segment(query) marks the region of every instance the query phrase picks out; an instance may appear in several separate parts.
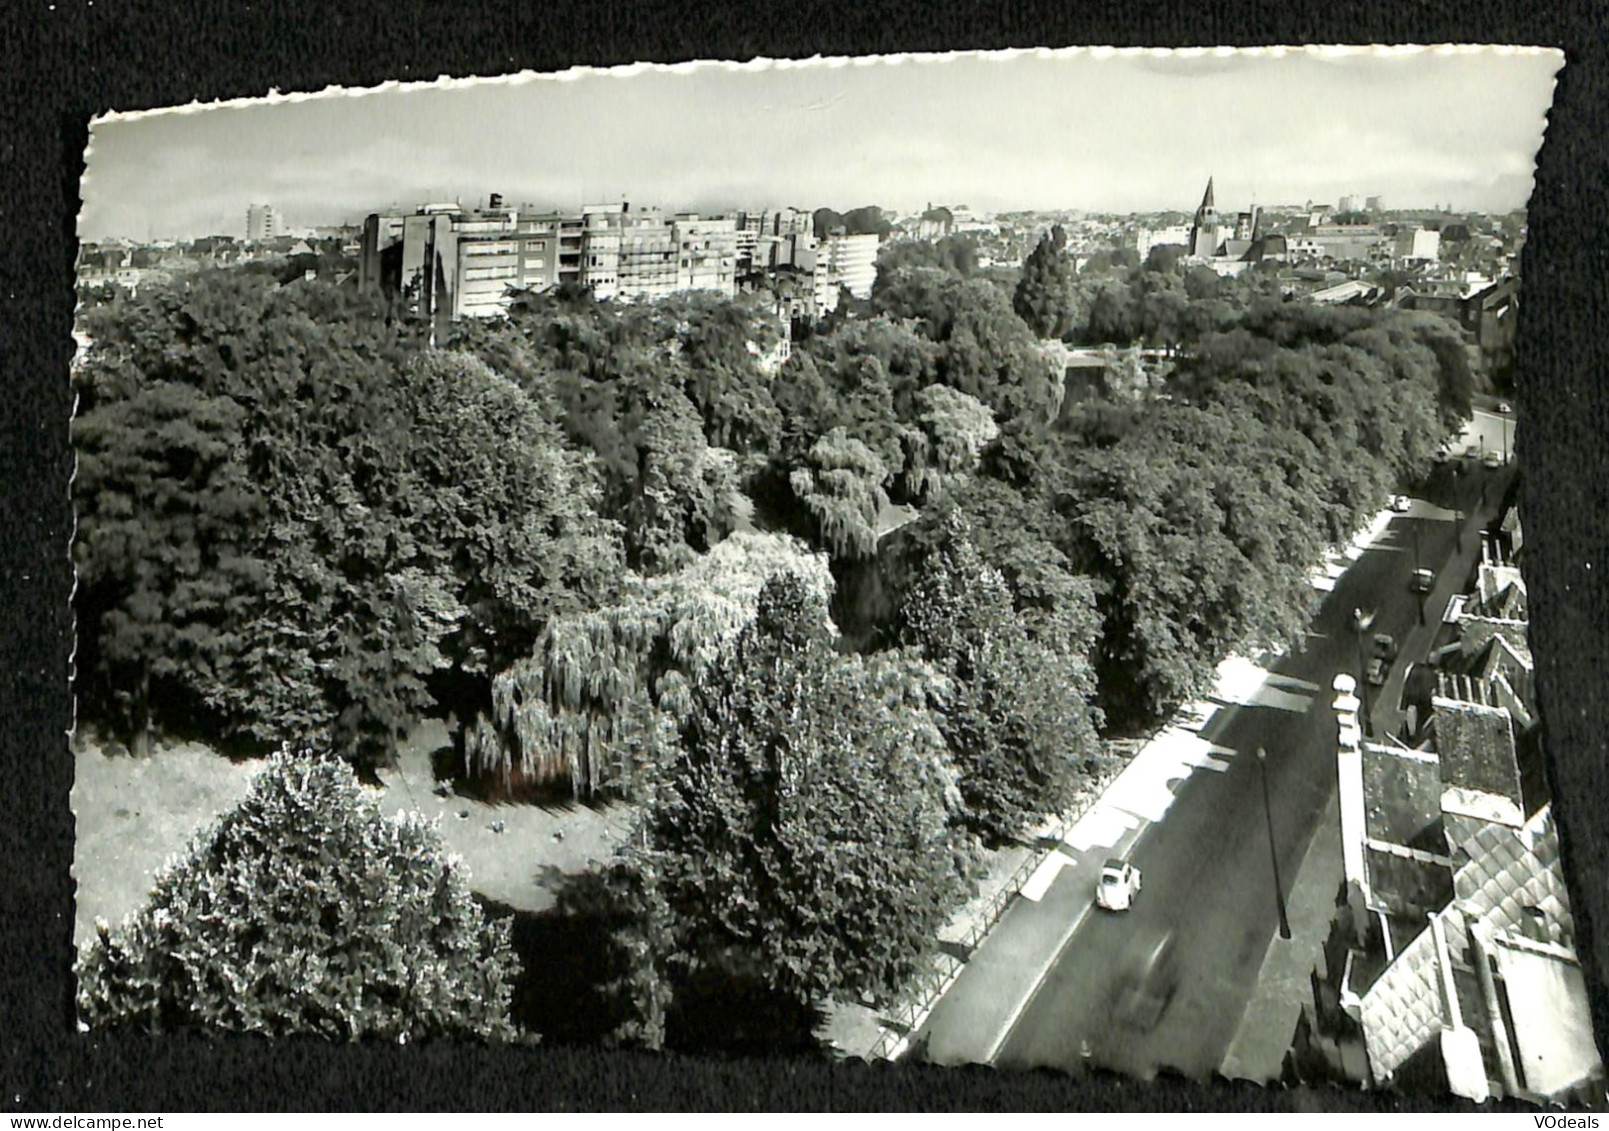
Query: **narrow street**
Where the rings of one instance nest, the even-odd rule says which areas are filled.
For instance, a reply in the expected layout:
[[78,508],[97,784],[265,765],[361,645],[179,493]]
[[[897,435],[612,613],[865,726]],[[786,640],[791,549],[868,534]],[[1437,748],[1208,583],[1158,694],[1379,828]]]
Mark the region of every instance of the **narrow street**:
[[[1198,1078],[1218,1072],[1237,1032],[1278,923],[1267,819],[1256,751],[1267,750],[1267,785],[1281,880],[1288,891],[1335,790],[1332,679],[1343,670],[1362,679],[1359,642],[1350,624],[1354,606],[1375,614],[1366,636],[1386,632],[1422,652],[1451,594],[1460,590],[1480,545],[1476,512],[1494,509],[1512,472],[1482,469],[1473,458],[1456,474],[1452,464],[1439,466],[1407,514],[1394,516],[1386,532],[1339,577],[1315,614],[1304,648],[1273,663],[1268,678],[1249,701],[1219,709],[1199,732],[1221,754],[1175,787],[1175,798],[1162,819],[1146,824],[1114,850],[1143,871],[1143,888],[1130,911],[1115,914],[1089,907],[1091,860],[1066,868],[1043,902],[1057,904],[1063,923],[1078,923],[1026,1002],[992,1045],[997,1066],[1079,1069],[1088,1063],[1144,1077],[1168,1067]],[[1371,687],[1368,702],[1380,725],[1395,728],[1404,670],[1418,656],[1405,647],[1384,687]],[[1424,620],[1410,580],[1416,561],[1440,573]],[[938,1027],[965,1023],[954,1013],[934,1012]],[[1455,544],[1456,518],[1466,520],[1462,553]],[[938,1048],[946,1034],[928,1033]]]

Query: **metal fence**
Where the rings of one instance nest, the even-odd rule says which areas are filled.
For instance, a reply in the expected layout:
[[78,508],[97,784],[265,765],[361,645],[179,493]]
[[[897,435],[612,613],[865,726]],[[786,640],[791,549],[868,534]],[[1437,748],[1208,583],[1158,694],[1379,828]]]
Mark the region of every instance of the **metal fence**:
[[[959,976],[965,961],[947,952],[940,952],[932,972],[922,976],[907,989],[898,1003],[883,1015],[884,1031],[870,1052],[871,1059],[891,1059],[899,1045],[913,1034],[937,1000]],[[1048,858],[1048,852],[1034,851],[1029,854],[1004,883],[991,894],[982,907],[982,912],[957,943],[969,955],[990,932],[1039,866]],[[1055,828],[1044,832],[1038,839],[1042,843],[1058,843],[1064,840],[1072,824],[1065,820]],[[1085,811],[1099,803],[1101,794],[1121,772],[1119,768],[1090,799]],[[1150,734],[1131,743],[1136,753],[1166,727],[1156,727]],[[1133,756],[1131,752],[1124,760],[1124,769]]]
[[[937,1000],[959,976],[964,964],[963,960],[946,952],[940,952],[931,971],[921,976],[883,1017],[885,1030],[869,1054],[874,1059],[890,1059],[898,1045],[915,1031]],[[994,926],[1043,860],[1044,854],[1036,853],[1028,856],[987,900],[980,915],[959,942],[969,952],[976,947]]]

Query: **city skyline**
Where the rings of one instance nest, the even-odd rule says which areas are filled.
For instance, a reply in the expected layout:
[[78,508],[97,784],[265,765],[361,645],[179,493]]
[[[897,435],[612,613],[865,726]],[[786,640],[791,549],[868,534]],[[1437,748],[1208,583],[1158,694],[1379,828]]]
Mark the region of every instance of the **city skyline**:
[[562,208],[612,201],[697,211],[780,206],[850,208],[871,204],[909,213],[929,201],[986,211],[1071,209],[1112,213],[1192,210],[1209,175],[1216,177],[1220,203],[1228,208],[1380,195],[1391,209],[1451,204],[1461,210],[1499,212],[1525,206],[1559,54],[1539,49],[1437,48],[1382,51],[1022,52],[766,63],[656,65],[378,88],[108,116],[93,123],[79,238],[182,239],[243,232],[248,205],[268,202],[293,230],[352,222],[371,211],[444,199],[474,205],[496,191],[509,203]]

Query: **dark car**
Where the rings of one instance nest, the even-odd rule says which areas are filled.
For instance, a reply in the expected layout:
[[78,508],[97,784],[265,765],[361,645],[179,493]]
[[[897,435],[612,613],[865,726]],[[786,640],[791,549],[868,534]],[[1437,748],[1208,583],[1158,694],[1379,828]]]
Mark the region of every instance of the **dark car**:
[[1176,993],[1179,981],[1176,938],[1170,931],[1153,941],[1135,965],[1129,968],[1115,1008],[1116,1019],[1126,1026],[1143,1031],[1154,1028]]
[[1391,634],[1380,633],[1373,636],[1373,654],[1389,661],[1395,658],[1398,652],[1397,642]]
[[1410,586],[1413,591],[1419,593],[1429,593],[1434,586],[1435,576],[1432,570],[1425,568],[1415,569],[1410,581]]

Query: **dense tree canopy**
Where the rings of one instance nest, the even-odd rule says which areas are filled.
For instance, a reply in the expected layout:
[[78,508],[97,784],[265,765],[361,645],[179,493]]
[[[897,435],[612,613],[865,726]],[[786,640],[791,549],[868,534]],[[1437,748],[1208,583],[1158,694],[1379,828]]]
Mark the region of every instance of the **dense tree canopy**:
[[[1017,837],[1103,769],[1097,727],[1134,730],[1200,692],[1227,653],[1294,639],[1306,612],[1309,568],[1427,465],[1439,440],[1469,414],[1471,377],[1459,328],[1429,314],[1284,303],[1266,272],[1224,278],[1171,257],[1098,256],[1077,276],[1055,231],[1007,283],[978,268],[970,239],[887,244],[870,301],[810,328],[780,363],[781,294],[602,303],[576,287],[514,297],[507,318],[459,322],[441,350],[383,301],[262,271],[222,272],[93,302],[81,321],[91,343],[76,369],[81,658],[85,707],[143,744],[154,714],[217,738],[302,739],[372,762],[430,711],[458,717],[471,774],[598,798],[625,794],[645,810],[641,833],[601,887],[638,1039],[659,1041],[680,968],[737,971],[800,1003],[894,991],[918,965],[963,889],[973,837]],[[88,1013],[169,1026],[212,938],[195,899],[230,900],[249,863],[228,837],[254,835],[297,805],[330,806],[339,851],[365,864],[353,875],[312,877],[324,895],[355,883],[411,908],[425,886],[490,1013],[464,1006],[445,982],[401,1021],[402,990],[350,999],[330,956],[300,957],[299,917],[327,911],[283,898],[288,924],[260,967],[240,956],[199,994],[207,1022],[276,1031],[295,1017],[328,1033],[500,1032],[508,971],[416,829],[381,832],[353,816],[332,770],[276,768],[280,801],[260,796],[165,883],[146,917],[96,945]],[[303,969],[340,983],[308,1011],[276,988],[260,1011],[225,1003],[218,987]],[[1113,346],[1103,377],[1064,401],[1067,342]],[[279,876],[307,847],[293,836],[249,867]],[[817,220],[877,231],[876,209]],[[393,848],[421,857],[376,880]],[[333,912],[364,931],[367,911]]]
[[314,283],[278,288],[264,278],[211,274],[90,313],[84,324],[92,343],[76,375],[87,406],[74,426],[80,453],[80,615],[92,672],[88,696],[140,738],[158,690],[166,703],[187,702],[223,734],[272,743],[293,732],[368,760],[387,758],[396,737],[431,704],[425,681],[441,670],[485,677],[529,648],[547,615],[606,595],[619,568],[618,534],[599,514],[593,473],[521,390],[473,358],[443,352],[415,358],[416,338],[343,292]]
[[963,889],[971,851],[950,820],[960,801],[949,756],[929,704],[935,674],[902,655],[867,657],[839,655],[823,632],[819,603],[799,581],[784,576],[766,583],[754,622],[744,629],[712,678],[699,684],[681,748],[645,820],[640,870],[651,877],[687,956],[746,967],[774,990],[808,1003],[869,994],[886,998],[900,988],[935,944],[936,930]]
[[520,964],[510,948],[508,922],[489,921],[472,896],[461,864],[446,852],[436,827],[416,812],[389,818],[340,761],[285,751],[261,770],[248,796],[159,874],[149,902],[115,929],[103,923],[77,963],[80,1022],[88,1026],[128,1024],[159,1032],[201,1027],[276,1036],[306,1032],[344,1041],[370,1037],[393,1040],[466,1035],[499,1040],[516,1036],[508,1011]]
[[1086,616],[1084,639],[1035,639],[1019,615],[1003,573],[987,565],[972,542],[966,521],[955,513],[946,524],[941,541],[921,559],[901,606],[902,637],[948,677],[940,726],[961,771],[960,786],[970,824],[991,839],[1021,835],[1040,817],[1061,812],[1090,768],[1099,747],[1089,703],[1095,688],[1083,655],[1092,642],[1094,623]]

